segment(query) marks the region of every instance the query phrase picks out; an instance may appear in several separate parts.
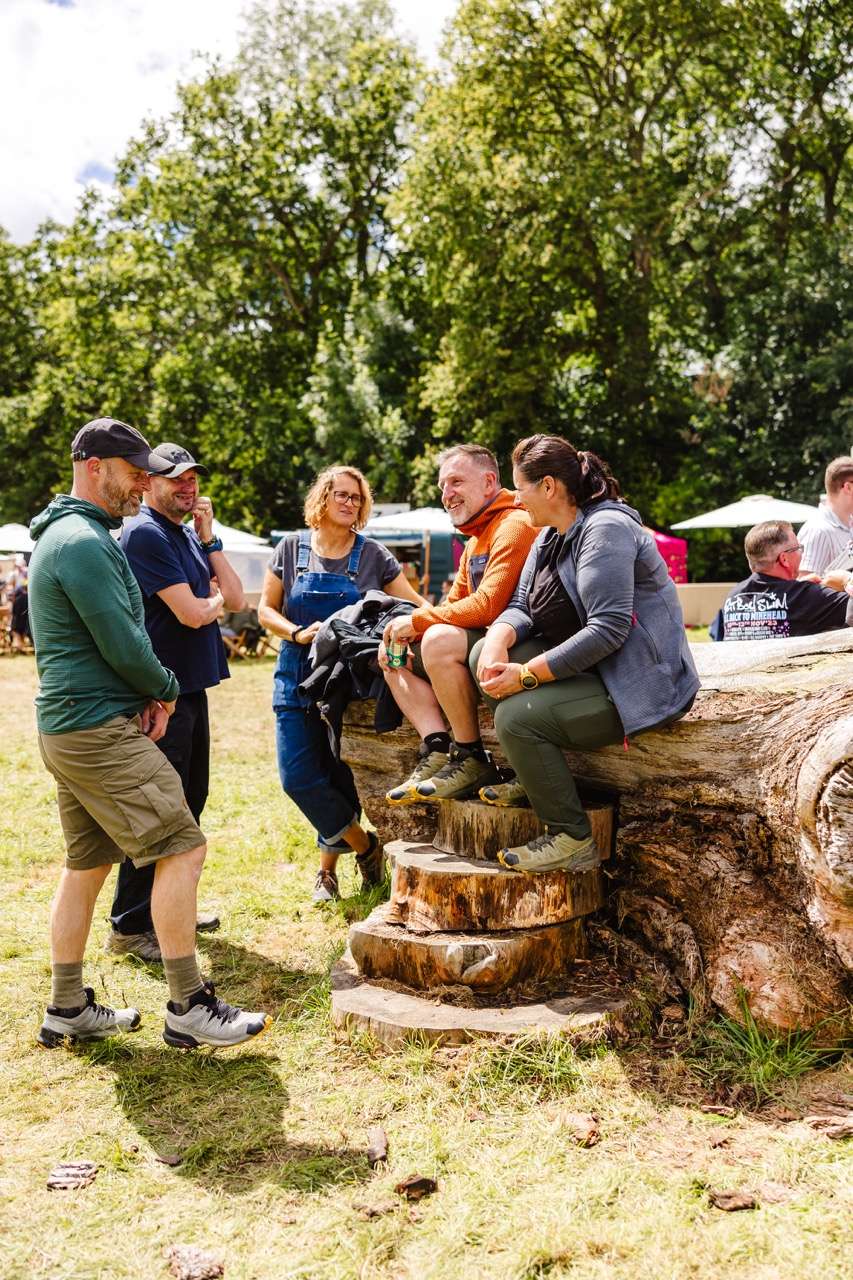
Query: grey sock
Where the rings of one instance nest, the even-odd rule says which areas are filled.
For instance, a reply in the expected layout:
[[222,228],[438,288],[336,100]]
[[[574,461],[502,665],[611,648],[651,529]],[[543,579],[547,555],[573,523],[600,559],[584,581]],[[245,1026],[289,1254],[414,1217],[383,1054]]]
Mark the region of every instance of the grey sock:
[[83,1007],[86,1003],[86,997],[83,984],[83,961],[75,963],[52,964],[52,973],[51,1005],[58,1008],[75,1009]]
[[194,952],[189,956],[171,959],[164,957],[163,963],[171,1000],[178,1007],[180,1012],[185,1012],[188,1001],[202,986],[203,982],[199,969],[196,953]]

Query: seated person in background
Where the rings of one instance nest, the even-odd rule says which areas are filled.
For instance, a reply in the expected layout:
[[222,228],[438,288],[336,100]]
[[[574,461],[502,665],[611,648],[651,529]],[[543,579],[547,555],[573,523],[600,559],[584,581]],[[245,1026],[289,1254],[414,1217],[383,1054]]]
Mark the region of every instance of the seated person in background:
[[[523,846],[503,849],[498,856],[503,866],[522,872],[582,871],[598,865],[599,855],[564,752],[621,743],[631,735],[672,722],[688,712],[699,687],[675,588],[652,536],[643,528],[639,514],[621,499],[618,486],[606,465],[592,453],[578,451],[563,437],[538,434],[521,441],[513,451],[513,477],[518,498],[541,533],[530,552],[512,601],[471,654],[471,666],[493,714],[499,742],[514,769],[520,784],[546,831]],[[482,788],[481,799],[500,803],[500,786]]]
[[499,466],[493,454],[483,446],[466,444],[451,447],[439,456],[439,485],[442,503],[456,529],[469,537],[448,599],[439,605],[419,607],[410,616],[391,621],[384,635],[384,644],[417,642],[406,667],[388,668],[384,646],[378,657],[394,699],[421,738],[418,763],[411,775],[387,793],[386,800],[392,805],[464,797],[500,776],[481,742],[477,708],[478,694],[468,668],[468,656],[485,629],[508,604],[535,534],[526,513],[516,505],[514,494],[500,485]]
[[808,578],[814,575],[822,576],[832,562],[853,545],[853,457],[841,456],[832,460],[826,468],[824,481],[826,493],[817,512],[806,520],[799,530],[799,541],[802,547],[802,555],[797,574],[798,578]]
[[715,640],[741,640],[774,639],[815,634],[853,625],[853,588],[837,591],[812,581],[798,580],[803,551],[790,523],[779,521],[767,521],[755,525],[746,535],[744,547],[751,574],[730,593],[710,629],[711,638]]

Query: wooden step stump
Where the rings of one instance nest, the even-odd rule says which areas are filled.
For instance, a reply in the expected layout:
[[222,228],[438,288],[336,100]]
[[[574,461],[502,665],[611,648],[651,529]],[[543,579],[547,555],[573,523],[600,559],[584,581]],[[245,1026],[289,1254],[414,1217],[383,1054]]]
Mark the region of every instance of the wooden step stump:
[[[445,800],[436,803],[437,823],[433,844],[437,850],[476,860],[495,860],[500,849],[520,845],[543,833],[543,827],[530,808],[490,806],[478,800]],[[588,802],[585,807],[600,856],[604,860],[609,858],[614,839],[614,807],[604,802]]]
[[557,924],[589,914],[604,904],[600,868],[580,873],[561,871],[526,874],[508,870],[496,863],[464,858],[438,851],[431,845],[395,841],[385,847],[393,866],[388,923],[405,926],[412,933],[507,931]]
[[332,971],[332,1016],[334,1025],[346,1031],[357,1029],[371,1034],[387,1046],[396,1047],[413,1038],[452,1045],[480,1037],[513,1038],[530,1033],[561,1035],[582,1043],[624,1038],[642,1012],[642,1002],[638,1002],[626,985],[613,980],[591,983],[585,975],[568,986],[572,989],[556,998],[526,1003],[510,1001],[472,1007],[431,999],[410,991],[398,990],[364,978],[358,971],[351,955],[346,952]]
[[561,975],[574,960],[585,957],[587,952],[583,919],[579,918],[543,927],[477,934],[463,933],[434,933],[418,936],[402,926],[388,923],[388,906],[384,905],[350,928],[349,949],[359,974],[368,979],[391,980],[420,992],[459,984],[477,992],[498,992],[523,984],[544,984]]

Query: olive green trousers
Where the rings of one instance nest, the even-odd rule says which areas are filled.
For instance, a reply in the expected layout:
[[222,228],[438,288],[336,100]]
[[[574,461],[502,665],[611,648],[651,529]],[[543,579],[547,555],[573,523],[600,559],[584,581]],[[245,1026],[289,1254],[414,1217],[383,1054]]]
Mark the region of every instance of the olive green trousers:
[[[500,745],[526,792],[534,812],[549,831],[564,831],[576,839],[586,839],[591,833],[589,821],[581,805],[574,779],[563,753],[573,749],[584,750],[623,742],[624,731],[620,718],[599,676],[590,672],[542,684],[532,691],[523,690],[498,701],[480,691],[492,713]],[[525,663],[546,650],[542,640],[529,640],[516,645],[510,652],[511,661]],[[482,646],[482,641],[473,648],[470,658],[470,668],[476,680],[477,663]]]

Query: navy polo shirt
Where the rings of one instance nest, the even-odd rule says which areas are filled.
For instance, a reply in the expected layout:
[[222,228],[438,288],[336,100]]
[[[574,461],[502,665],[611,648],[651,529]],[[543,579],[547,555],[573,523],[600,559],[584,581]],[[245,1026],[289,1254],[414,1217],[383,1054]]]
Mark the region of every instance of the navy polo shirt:
[[157,591],[185,582],[197,598],[209,597],[211,576],[207,557],[191,524],[179,524],[144,505],[139,514],[124,523],[120,542],[143,594],[146,627],[155,653],[163,665],[175,672],[182,694],[197,692],[215,685],[230,675],[218,624],[213,621],[200,628],[192,628],[181,623],[172,611],[158,596]]

